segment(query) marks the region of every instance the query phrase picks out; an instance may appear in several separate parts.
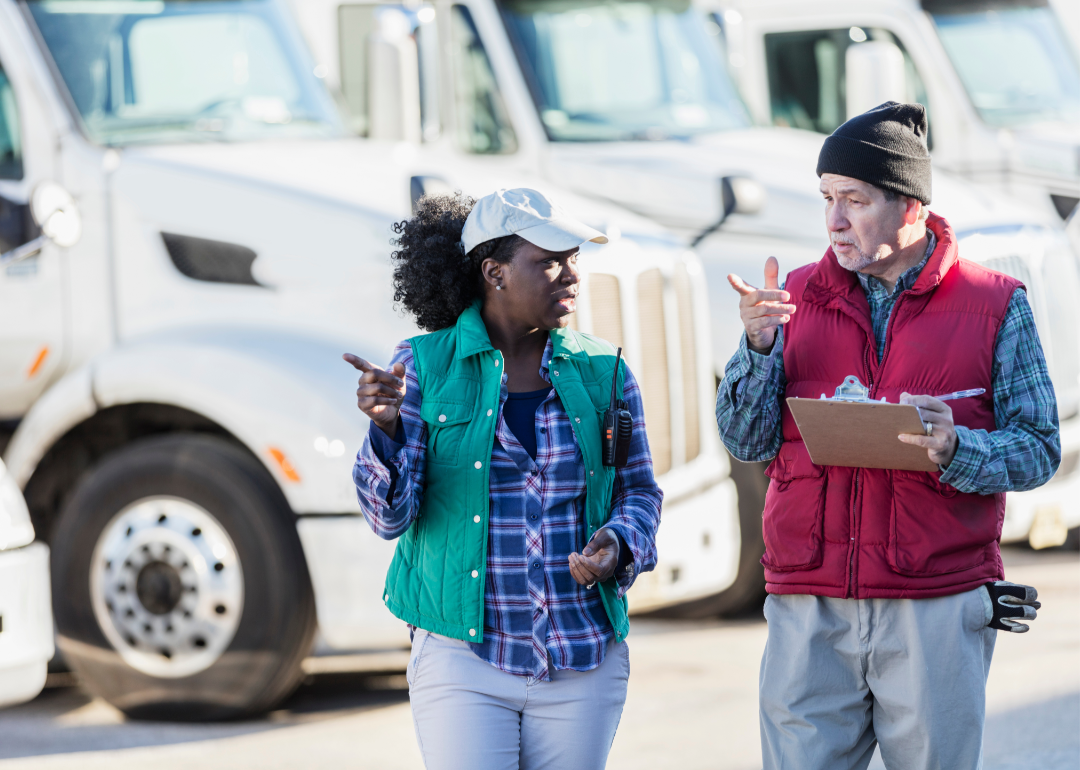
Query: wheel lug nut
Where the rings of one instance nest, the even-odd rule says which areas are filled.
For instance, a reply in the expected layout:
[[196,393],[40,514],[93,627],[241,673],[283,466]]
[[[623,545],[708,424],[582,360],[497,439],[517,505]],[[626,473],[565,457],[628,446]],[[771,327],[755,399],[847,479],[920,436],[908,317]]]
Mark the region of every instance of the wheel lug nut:
[[201,529],[199,528],[195,528],[191,530],[191,536],[196,537],[197,537],[201,535]]
[[215,571],[221,572],[224,568],[224,564],[220,562],[216,562],[214,566]]
[[167,518],[166,514],[161,514],[157,520],[159,524],[162,524],[166,522]]
[[226,608],[223,604],[218,604],[215,608],[215,612],[220,615],[226,614]]

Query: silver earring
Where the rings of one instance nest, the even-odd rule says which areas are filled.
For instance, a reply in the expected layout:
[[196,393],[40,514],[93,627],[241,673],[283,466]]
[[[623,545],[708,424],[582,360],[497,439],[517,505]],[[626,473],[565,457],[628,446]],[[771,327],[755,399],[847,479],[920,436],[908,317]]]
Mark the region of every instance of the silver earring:
[[501,285],[497,285],[495,288],[497,289],[495,290],[501,291],[502,289]]

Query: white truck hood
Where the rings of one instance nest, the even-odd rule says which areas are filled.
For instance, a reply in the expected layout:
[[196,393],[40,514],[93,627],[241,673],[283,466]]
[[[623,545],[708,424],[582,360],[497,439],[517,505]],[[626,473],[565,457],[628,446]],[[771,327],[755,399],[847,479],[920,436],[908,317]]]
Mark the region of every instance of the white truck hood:
[[[715,222],[721,214],[720,178],[727,175],[751,177],[764,186],[769,196],[761,213],[751,216],[733,215],[723,227],[723,232],[787,239],[820,241],[824,236],[823,208],[816,172],[817,157],[825,137],[812,132],[783,128],[757,128],[706,135],[685,141],[594,143],[551,143],[547,175],[575,189],[608,199],[675,227],[700,230]],[[1049,221],[1043,212],[1023,207],[1001,195],[935,170],[931,208],[945,216],[960,231],[1004,224],[1041,224]]]
[[332,140],[173,145],[128,150],[131,159],[250,184],[286,195],[297,195],[336,206],[344,205],[369,214],[398,219],[411,215],[410,181],[414,176],[437,177],[449,188],[479,197],[499,188],[522,186],[535,187],[551,195],[577,216],[605,232],[614,225],[625,235],[675,241],[667,230],[650,219],[594,198],[576,194],[564,185],[505,168],[480,171],[474,158],[463,158],[441,146],[419,147],[409,143],[388,143],[348,138]]
[[[411,216],[410,182],[414,176],[439,177],[447,187],[480,196],[499,187],[532,186],[551,192],[552,184],[512,172],[477,173],[477,162],[438,150],[344,138],[339,140],[157,146],[124,150],[112,173],[120,307],[120,337],[127,340],[199,323],[227,326],[252,325],[354,342],[359,355],[388,356],[395,342],[417,332],[411,320],[393,308],[391,282],[392,224]],[[257,253],[250,272],[260,287],[189,280],[172,264],[162,232],[240,245]],[[605,202],[555,190],[556,196],[573,214],[600,230],[647,242],[650,248],[683,249],[686,244],[655,223]]]

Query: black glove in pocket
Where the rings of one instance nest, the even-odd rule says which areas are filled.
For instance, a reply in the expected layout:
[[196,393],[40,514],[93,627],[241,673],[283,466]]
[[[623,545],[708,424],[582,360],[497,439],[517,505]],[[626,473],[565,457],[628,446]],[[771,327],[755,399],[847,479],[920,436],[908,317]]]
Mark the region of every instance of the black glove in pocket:
[[1037,599],[1037,591],[1034,587],[1003,581],[997,581],[985,584],[993,606],[993,616],[988,626],[997,630],[1021,633],[1029,631],[1029,626],[1018,620],[1034,620],[1037,615],[1036,611],[1042,606]]

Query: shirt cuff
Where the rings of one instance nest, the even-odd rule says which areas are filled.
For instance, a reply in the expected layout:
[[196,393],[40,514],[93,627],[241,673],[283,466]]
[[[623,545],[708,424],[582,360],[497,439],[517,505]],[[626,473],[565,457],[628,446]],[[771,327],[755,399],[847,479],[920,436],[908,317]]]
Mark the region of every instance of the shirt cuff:
[[405,438],[403,424],[399,419],[395,437],[391,438],[379,427],[373,421],[369,425],[369,437],[373,451],[377,459],[385,465],[394,460],[398,453],[405,447]]
[[768,353],[761,353],[753,350],[749,347],[746,334],[744,332],[740,346],[740,350],[746,360],[746,375],[753,379],[764,382],[770,378],[778,352],[779,347],[775,340]]
[[604,526],[612,531],[618,539],[620,550],[618,562],[614,573],[612,577],[618,586],[618,595],[620,599],[632,585],[637,575],[640,571],[641,566],[632,549],[628,544],[626,534],[630,534],[630,539],[634,539],[634,534],[628,532],[620,525],[609,522]]
[[952,460],[939,479],[941,483],[950,485],[962,492],[976,492],[978,488],[979,474],[988,454],[977,439],[971,429],[964,426],[955,426],[958,442],[956,452]]

